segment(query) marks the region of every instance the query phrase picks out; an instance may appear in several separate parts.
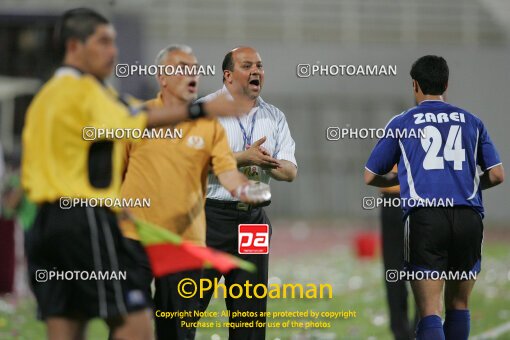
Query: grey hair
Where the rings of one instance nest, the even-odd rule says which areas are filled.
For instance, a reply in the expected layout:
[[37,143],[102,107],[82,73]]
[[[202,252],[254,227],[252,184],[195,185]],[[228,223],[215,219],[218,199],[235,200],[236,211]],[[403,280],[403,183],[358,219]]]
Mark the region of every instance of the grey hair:
[[165,57],[170,53],[174,51],[182,51],[188,54],[192,54],[193,52],[191,47],[187,45],[181,44],[171,44],[163,49],[158,53],[156,57],[155,62],[156,65],[160,65],[162,64]]

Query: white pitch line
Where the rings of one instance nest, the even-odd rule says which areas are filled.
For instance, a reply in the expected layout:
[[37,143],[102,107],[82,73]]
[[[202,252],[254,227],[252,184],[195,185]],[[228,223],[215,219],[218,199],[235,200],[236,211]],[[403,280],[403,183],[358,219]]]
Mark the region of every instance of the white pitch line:
[[479,335],[477,335],[473,337],[471,337],[471,340],[478,340],[495,339],[499,336],[505,333],[510,331],[510,322],[507,322],[497,327],[487,331]]

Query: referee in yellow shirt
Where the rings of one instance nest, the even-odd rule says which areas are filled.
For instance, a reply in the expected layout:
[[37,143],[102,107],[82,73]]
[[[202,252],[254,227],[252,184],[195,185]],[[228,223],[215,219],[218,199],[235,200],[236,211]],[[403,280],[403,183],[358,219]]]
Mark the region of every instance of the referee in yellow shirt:
[[[156,224],[180,235],[186,240],[205,246],[206,228],[205,212],[204,208],[208,174],[210,168],[228,191],[233,192],[249,184],[248,179],[237,170],[237,164],[229,145],[223,128],[217,119],[202,119],[198,120],[188,120],[161,128],[175,132],[173,138],[151,139],[144,139],[138,143],[128,143],[126,150],[126,170],[122,187],[122,195],[126,198],[148,197],[151,203],[149,208],[134,208],[130,211],[137,217]],[[156,98],[147,103],[148,107],[171,107],[177,104],[189,104],[197,98],[198,76],[191,74],[160,74],[157,78],[160,90]],[[198,283],[201,276],[201,270],[193,270],[170,275],[155,280],[155,310],[168,311],[188,311],[199,310],[198,298],[182,298],[177,291],[178,282],[187,277]],[[164,69],[191,69],[198,64],[189,45],[171,45],[159,52],[155,62],[159,65],[170,66]],[[155,318],[157,339],[194,339],[195,329],[180,327],[180,318]],[[129,223],[122,223],[121,228],[124,234],[143,257],[144,250],[138,241],[138,236],[134,227]],[[146,257],[140,266],[145,269],[144,279],[147,290],[149,290],[152,277]],[[244,201],[248,201],[249,197],[241,197]],[[181,131],[182,139],[177,136]]]
[[105,17],[90,9],[80,8],[64,13],[56,27],[56,34],[64,64],[43,87],[33,100],[27,112],[23,135],[22,185],[30,200],[38,204],[37,217],[26,238],[29,277],[38,305],[38,317],[46,322],[48,339],[84,339],[88,319],[99,317],[106,321],[114,339],[151,339],[152,335],[148,299],[143,292],[144,286],[139,279],[140,269],[134,258],[134,250],[127,246],[118,227],[115,214],[105,207],[69,206],[74,199],[87,200],[119,197],[121,181],[123,141],[105,138],[90,140],[83,135],[85,127],[113,129],[140,129],[176,123],[189,117],[196,118],[209,114],[220,114],[226,106],[231,114],[239,103],[234,104],[223,99],[209,106],[184,104],[156,109],[135,110],[106,88],[103,80],[111,74],[117,53],[114,28]]

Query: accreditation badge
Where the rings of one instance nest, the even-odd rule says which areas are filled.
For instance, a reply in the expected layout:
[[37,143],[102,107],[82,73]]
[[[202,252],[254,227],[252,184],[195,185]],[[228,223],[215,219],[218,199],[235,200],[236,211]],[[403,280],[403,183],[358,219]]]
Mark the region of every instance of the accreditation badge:
[[244,166],[239,169],[249,180],[258,181],[260,181],[261,175],[260,177],[262,169],[258,166]]

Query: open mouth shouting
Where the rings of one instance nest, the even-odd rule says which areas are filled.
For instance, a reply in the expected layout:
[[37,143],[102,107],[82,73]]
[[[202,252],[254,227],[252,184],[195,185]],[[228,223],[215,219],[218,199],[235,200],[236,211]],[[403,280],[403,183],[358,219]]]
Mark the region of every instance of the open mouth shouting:
[[261,88],[261,83],[259,78],[254,78],[249,81],[249,87],[250,89],[258,92]]
[[195,80],[193,80],[188,83],[188,91],[191,93],[197,93],[197,81]]

